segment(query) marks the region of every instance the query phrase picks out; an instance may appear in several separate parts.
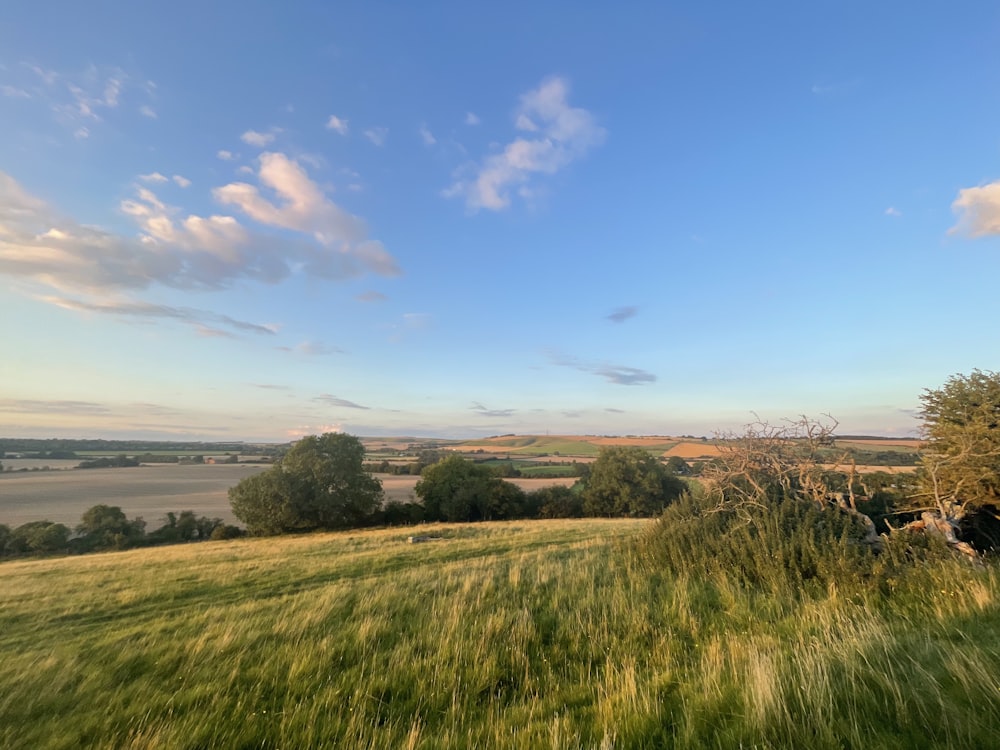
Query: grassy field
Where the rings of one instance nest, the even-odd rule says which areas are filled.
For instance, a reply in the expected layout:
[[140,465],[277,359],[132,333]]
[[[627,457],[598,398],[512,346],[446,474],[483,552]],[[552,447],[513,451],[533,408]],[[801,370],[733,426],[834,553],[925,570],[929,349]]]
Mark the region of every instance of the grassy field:
[[0,573],[0,746],[14,748],[482,748],[993,747],[1000,720],[1000,578],[992,567],[979,572],[949,564],[921,570],[915,581],[900,581],[891,594],[849,595],[833,589],[815,598],[764,596],[706,581],[677,579],[651,569],[630,545],[650,522],[585,520],[420,527],[440,539],[408,545],[406,529],[217,543],[2,564]]

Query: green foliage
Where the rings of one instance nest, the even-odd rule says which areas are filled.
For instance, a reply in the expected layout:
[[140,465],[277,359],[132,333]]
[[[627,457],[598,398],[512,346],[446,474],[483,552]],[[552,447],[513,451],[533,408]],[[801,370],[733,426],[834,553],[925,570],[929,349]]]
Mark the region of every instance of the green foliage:
[[970,375],[954,375],[940,389],[926,390],[921,397],[924,435],[929,444],[922,474],[924,491],[931,497],[946,498],[966,507],[1000,504],[1000,373],[974,370]]
[[364,446],[357,437],[339,433],[327,433],[321,436],[309,436],[297,442],[271,469],[246,478],[229,491],[229,495],[234,514],[244,523],[251,534],[275,534],[322,529],[340,529],[367,525],[383,500],[381,483],[364,469]]
[[12,530],[7,539],[4,552],[11,555],[30,554],[46,554],[67,551],[69,544],[70,529],[64,525],[45,520],[26,523]]
[[597,459],[592,465],[583,495],[584,510],[587,515],[608,517],[617,516],[644,517],[655,515],[685,491],[686,487],[683,481],[671,474],[657,459],[641,448],[628,446],[611,446],[602,449]]
[[541,518],[576,518],[584,516],[583,499],[580,492],[574,492],[570,487],[554,486],[541,488],[529,494],[529,502],[537,509],[535,515]]
[[502,480],[489,468],[453,454],[435,464],[424,469],[415,488],[416,495],[423,501],[426,521],[440,520],[458,522],[506,519],[520,517],[524,503],[524,492],[517,486]]
[[815,502],[793,498],[780,499],[768,505],[747,505],[739,507],[719,505],[712,496],[687,494],[666,509],[644,540],[644,550],[655,563],[676,575],[733,582],[737,585],[782,594],[807,590],[823,594],[830,585],[847,586],[863,584],[881,568],[869,545],[864,543],[869,530],[858,515],[837,507],[822,508]]
[[145,523],[140,517],[130,522],[120,507],[98,504],[85,511],[75,532],[80,536],[79,543],[84,551],[103,550],[118,550],[130,548],[143,542]]
[[111,468],[138,467],[141,463],[136,459],[127,457],[123,454],[115,457],[105,457],[82,461],[77,468],[84,469]]

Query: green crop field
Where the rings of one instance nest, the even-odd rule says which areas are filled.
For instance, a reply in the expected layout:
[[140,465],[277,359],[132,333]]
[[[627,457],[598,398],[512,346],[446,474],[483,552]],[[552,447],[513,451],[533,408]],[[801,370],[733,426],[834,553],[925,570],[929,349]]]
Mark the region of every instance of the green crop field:
[[1000,724],[1000,580],[993,566],[978,571],[949,561],[921,569],[886,593],[829,590],[808,595],[757,594],[717,581],[676,578],[652,567],[632,543],[652,521],[576,520],[420,527],[419,533],[439,537],[418,545],[406,543],[411,530],[384,530],[191,545],[73,557],[0,564],[0,748],[483,748],[992,747]]

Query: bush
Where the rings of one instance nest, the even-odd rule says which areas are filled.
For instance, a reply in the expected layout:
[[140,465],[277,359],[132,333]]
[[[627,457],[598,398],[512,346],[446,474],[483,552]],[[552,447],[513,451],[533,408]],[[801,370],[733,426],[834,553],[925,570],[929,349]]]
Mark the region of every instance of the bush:
[[810,590],[824,592],[834,583],[841,586],[867,581],[885,568],[865,541],[869,529],[859,516],[838,508],[821,508],[814,502],[791,498],[780,500],[767,506],[744,506],[739,509],[718,504],[712,497],[686,495],[666,509],[653,528],[642,540],[641,547],[648,559],[678,575],[699,578],[726,579],[742,587],[780,593]]

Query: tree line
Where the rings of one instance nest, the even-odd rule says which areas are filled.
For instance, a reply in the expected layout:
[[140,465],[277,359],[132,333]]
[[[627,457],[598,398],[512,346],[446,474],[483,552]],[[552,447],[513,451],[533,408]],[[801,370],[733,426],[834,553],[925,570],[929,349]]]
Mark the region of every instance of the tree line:
[[302,438],[269,469],[244,479],[229,492],[233,511],[251,534],[260,535],[437,521],[452,522],[592,516],[654,516],[686,490],[687,485],[656,458],[640,448],[616,446],[605,448],[589,470],[573,487],[550,486],[529,493],[502,478],[493,468],[452,453],[422,467],[416,488],[417,502],[384,501],[381,484],[364,461],[365,449],[359,438],[339,432]]
[[[380,484],[364,462],[364,448],[358,437],[333,433],[307,437],[297,443],[267,471],[246,478],[229,491],[233,511],[251,534],[273,534],[387,524],[443,521],[454,522],[583,516],[652,517],[672,508],[674,528],[702,530],[726,520],[724,540],[783,518],[786,525],[796,519],[823,529],[852,528],[857,542],[876,554],[888,535],[922,533],[969,555],[1000,549],[1000,374],[976,370],[970,375],[955,375],[942,387],[921,394],[924,448],[913,476],[858,473],[856,452],[836,448],[835,421],[804,418],[777,425],[760,422],[749,425],[743,433],[722,436],[719,457],[701,464],[696,476],[682,459],[673,458],[667,465],[638,447],[604,447],[588,473],[571,488],[551,487],[529,493],[504,480],[488,467],[449,453],[431,463],[418,462],[421,478],[415,488],[417,502],[384,502]],[[887,458],[874,451],[862,459]],[[692,502],[676,504],[683,495]]]
[[0,556],[11,557],[66,553],[72,554],[129,549],[139,547],[212,540],[230,539],[242,536],[246,533],[237,526],[225,524],[221,519],[198,516],[192,511],[167,512],[162,526],[150,532],[146,532],[146,522],[140,517],[129,519],[120,507],[98,504],[85,511],[79,524],[73,528],[47,520],[29,522],[14,528],[0,523]]

